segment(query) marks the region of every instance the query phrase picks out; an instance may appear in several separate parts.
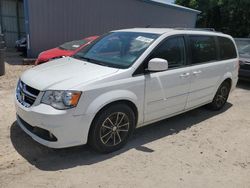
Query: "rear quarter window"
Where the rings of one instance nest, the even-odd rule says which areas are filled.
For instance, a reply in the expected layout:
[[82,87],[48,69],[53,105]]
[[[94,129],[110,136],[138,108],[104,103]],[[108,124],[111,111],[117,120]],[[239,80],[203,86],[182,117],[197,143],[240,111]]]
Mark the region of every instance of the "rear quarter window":
[[218,37],[219,48],[220,54],[220,59],[222,60],[233,59],[237,57],[237,54],[235,46],[231,39],[223,37]]

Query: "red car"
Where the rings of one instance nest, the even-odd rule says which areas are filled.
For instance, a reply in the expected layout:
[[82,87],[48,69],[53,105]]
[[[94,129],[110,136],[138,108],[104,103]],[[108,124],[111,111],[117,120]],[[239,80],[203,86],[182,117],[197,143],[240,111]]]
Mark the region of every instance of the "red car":
[[80,50],[91,43],[93,41],[99,37],[97,36],[90,36],[92,37],[85,38],[81,40],[79,40],[68,42],[65,43],[56,48],[51,49],[40,53],[35,63],[35,65],[41,64],[57,58],[60,58],[66,56],[71,56],[75,54]]

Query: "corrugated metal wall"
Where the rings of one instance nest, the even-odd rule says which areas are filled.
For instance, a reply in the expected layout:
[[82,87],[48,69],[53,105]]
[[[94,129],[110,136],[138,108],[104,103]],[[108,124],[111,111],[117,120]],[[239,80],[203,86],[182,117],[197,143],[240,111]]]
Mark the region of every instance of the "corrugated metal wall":
[[0,8],[1,26],[1,30],[5,36],[4,37],[7,47],[14,47],[15,45],[15,41],[20,38],[20,37],[25,36],[24,19],[24,13],[23,2],[18,0],[0,0]]
[[162,6],[142,1],[134,0],[76,0],[72,1],[66,0],[27,0],[28,8],[27,6],[29,21],[30,49],[27,53],[31,56],[37,56],[39,52],[56,46],[66,41],[77,39],[92,35],[100,35],[111,30],[123,28],[138,27],[144,27],[148,25],[168,27],[194,27],[196,20],[196,12],[184,11],[180,9]]

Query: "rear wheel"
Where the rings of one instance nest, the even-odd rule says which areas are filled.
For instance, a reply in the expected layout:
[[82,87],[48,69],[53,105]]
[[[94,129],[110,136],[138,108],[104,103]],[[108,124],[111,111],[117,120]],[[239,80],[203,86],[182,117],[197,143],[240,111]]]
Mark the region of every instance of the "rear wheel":
[[97,114],[97,115],[93,122],[89,135],[89,143],[93,149],[97,150],[98,152],[107,153],[115,151],[119,149],[126,144],[129,138],[132,134],[134,130],[135,126],[135,116],[133,110],[125,104],[115,104],[106,108]]
[[208,105],[209,109],[214,110],[219,110],[223,108],[227,101],[230,91],[230,85],[227,81],[223,82],[217,91],[215,96],[212,102]]

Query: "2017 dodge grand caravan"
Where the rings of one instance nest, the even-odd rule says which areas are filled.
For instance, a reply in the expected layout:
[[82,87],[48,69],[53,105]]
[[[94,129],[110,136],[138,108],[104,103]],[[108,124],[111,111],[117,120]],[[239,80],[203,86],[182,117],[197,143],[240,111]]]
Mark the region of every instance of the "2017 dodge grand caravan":
[[17,114],[17,122],[22,129],[36,141],[49,147],[56,148],[67,147],[89,143],[92,147],[98,151],[107,153],[120,149],[128,140],[135,128],[139,127],[185,112],[203,105],[207,105],[214,110],[220,110],[225,104],[229,94],[235,87],[237,82],[239,65],[238,54],[232,37],[221,33],[197,30],[145,28],[137,28],[115,31],[111,32],[101,37],[86,48],[80,51],[72,57],[67,57],[34,67],[24,72],[17,84],[15,101]]

